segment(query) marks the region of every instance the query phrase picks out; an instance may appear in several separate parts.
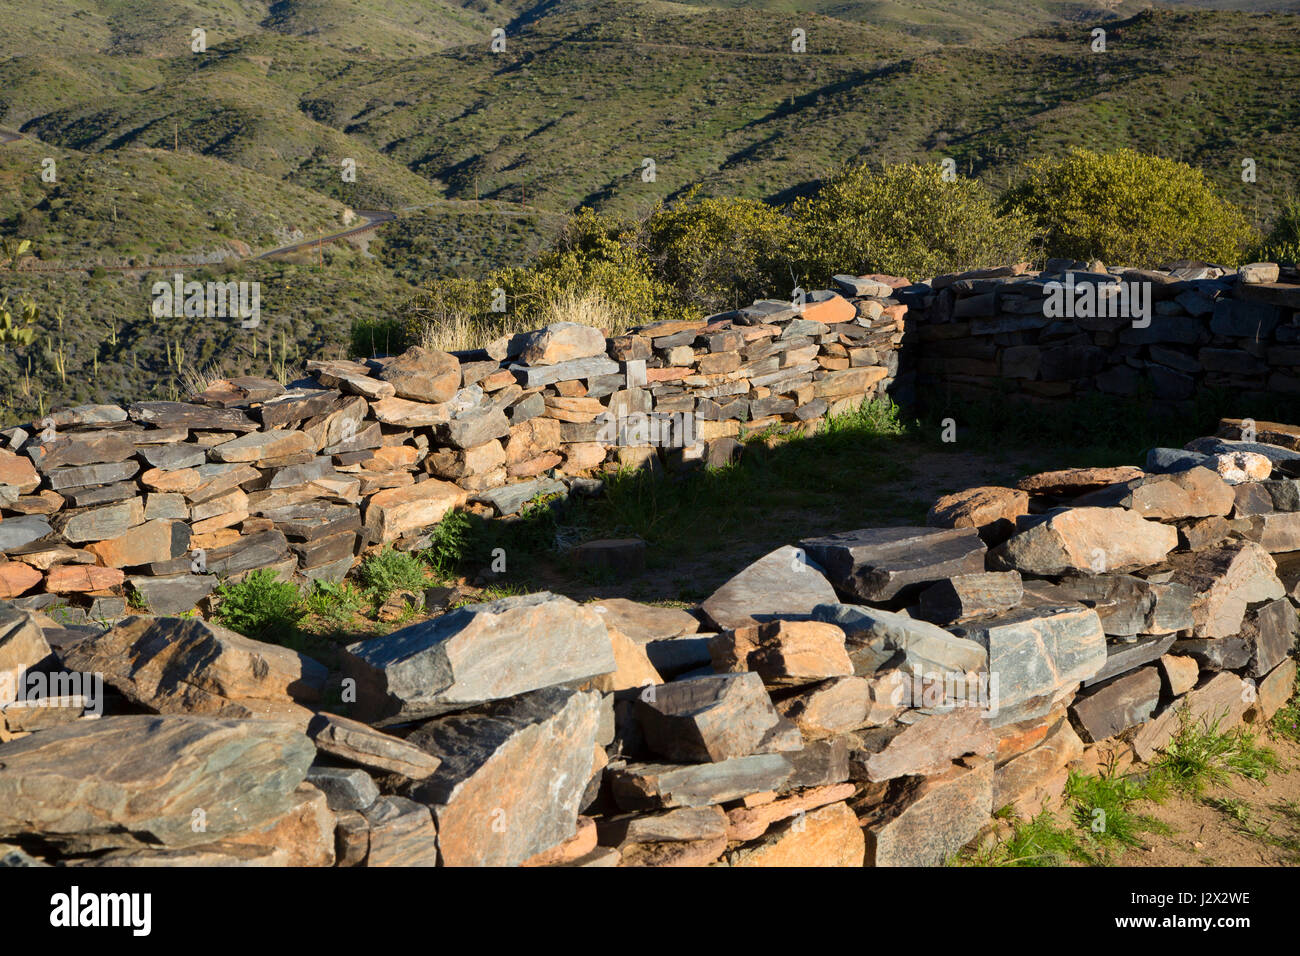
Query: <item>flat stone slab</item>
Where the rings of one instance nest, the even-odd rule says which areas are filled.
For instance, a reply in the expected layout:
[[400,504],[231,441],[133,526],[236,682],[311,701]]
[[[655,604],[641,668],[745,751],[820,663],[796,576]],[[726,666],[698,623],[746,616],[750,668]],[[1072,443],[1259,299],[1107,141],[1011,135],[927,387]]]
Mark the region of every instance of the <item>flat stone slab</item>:
[[902,600],[919,592],[925,586],[956,575],[984,572],[985,568],[985,547],[975,528],[883,528],[854,531],[807,539],[800,542],[810,558],[826,570],[827,577],[837,588],[867,601],[888,602]]
[[282,717],[305,726],[311,714],[295,702],[319,701],[327,675],[326,667],[288,648],[256,641],[222,627],[198,619],[131,617],[109,630],[62,649],[59,656],[68,669],[103,675],[105,681],[131,700],[164,714],[204,714],[216,717]]
[[1084,688],[1098,684],[1157,660],[1166,653],[1176,640],[1177,635],[1172,633],[1165,635],[1154,635],[1141,637],[1131,643],[1108,643],[1106,662],[1097,673],[1081,682]]
[[365,720],[390,722],[440,714],[550,686],[588,679],[617,669],[608,632],[599,615],[563,596],[541,592],[470,606],[347,647],[342,664],[344,672],[357,681],[356,715]]
[[987,671],[988,653],[985,646],[927,622],[898,613],[869,607],[836,603],[820,605],[813,610],[814,619],[837,624],[844,632],[850,657],[859,676],[874,674],[883,663],[900,653],[903,659],[895,665],[905,673],[921,675],[953,675]]
[[1070,709],[1071,717],[1084,742],[1097,742],[1113,736],[1150,719],[1160,701],[1161,681],[1158,669],[1154,666],[1147,666],[1108,681],[1077,697]]
[[1162,561],[1178,544],[1177,530],[1173,527],[1144,519],[1132,511],[1122,508],[1079,507],[1060,509],[1034,519],[992,552],[993,561],[1001,567],[1039,576],[1059,575],[1072,572],[1097,573],[1143,567]]
[[[0,746],[0,837],[38,837],[71,852],[88,852],[117,847],[186,847],[213,841],[254,828],[288,810],[295,789],[304,779],[315,752],[309,740],[291,724],[264,720],[226,720],[207,717],[134,715],[85,721],[46,730]],[[196,810],[203,811],[204,829],[192,827]]]
[[753,625],[777,618],[807,616],[817,605],[836,601],[835,590],[823,575],[820,566],[811,561],[803,549],[786,546],[772,552],[750,565],[721,586],[701,606],[702,611],[718,630]]
[[438,769],[442,760],[401,738],[396,737],[349,718],[327,713],[319,713],[313,719],[306,730],[320,752],[377,773],[396,774],[414,780],[425,779]]
[[794,768],[785,754],[759,754],[713,763],[689,764],[636,763],[607,771],[615,801],[621,809],[631,811],[678,807],[698,807],[726,803],[754,793],[779,790],[791,776]]

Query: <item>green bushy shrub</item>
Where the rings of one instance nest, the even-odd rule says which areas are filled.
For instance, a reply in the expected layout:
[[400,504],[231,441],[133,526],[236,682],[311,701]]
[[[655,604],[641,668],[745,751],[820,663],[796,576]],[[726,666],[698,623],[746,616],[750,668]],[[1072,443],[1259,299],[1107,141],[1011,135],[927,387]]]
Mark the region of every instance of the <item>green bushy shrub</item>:
[[1043,231],[1046,256],[1088,260],[1099,257],[1104,263],[1150,268],[1178,259],[1194,259],[1236,266],[1255,235],[1242,211],[1223,197],[1201,171],[1181,163],[1127,149],[1105,154],[1075,147],[1064,159],[1031,161],[1026,167],[1027,177],[1007,191],[1003,198],[1004,210],[1026,214]]
[[268,641],[279,641],[292,633],[293,629],[308,612],[297,586],[279,579],[275,571],[269,568],[251,571],[241,582],[221,585],[217,591],[220,601],[216,614],[219,623],[248,637]]
[[656,210],[647,221],[649,256],[663,280],[673,286],[682,297],[708,314],[746,305],[759,298],[787,295],[798,279],[792,272],[789,245],[792,220],[774,208],[756,199],[697,199],[693,189],[679,204]]
[[977,181],[959,176],[949,182],[938,165],[912,163],[873,168],[861,164],[849,166],[828,180],[814,196],[796,202],[793,212],[794,251],[807,279],[815,286],[824,286],[835,273],[880,273],[903,276],[916,280],[972,268],[1011,264],[1032,256],[1034,235],[1028,221],[1016,212],[999,214],[993,196]]
[[1257,261],[1269,261],[1294,265],[1300,262],[1300,197],[1290,197],[1284,202],[1281,212],[1261,246],[1251,257]]
[[396,591],[407,591],[420,592],[430,583],[428,569],[414,554],[387,547],[366,557],[358,567],[357,578],[367,594],[376,604],[380,604]]

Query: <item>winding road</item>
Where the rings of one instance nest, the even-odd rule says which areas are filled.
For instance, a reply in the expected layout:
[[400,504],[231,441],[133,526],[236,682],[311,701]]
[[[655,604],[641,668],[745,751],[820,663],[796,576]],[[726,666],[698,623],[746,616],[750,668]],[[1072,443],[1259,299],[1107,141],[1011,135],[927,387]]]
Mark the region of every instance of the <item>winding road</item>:
[[[357,215],[364,220],[361,224],[338,232],[312,239],[305,239],[277,247],[258,254],[233,258],[235,262],[267,260],[277,256],[312,249],[370,231],[398,218],[398,212],[386,210],[356,210]],[[142,272],[203,267],[215,263],[189,262],[176,262],[126,266],[116,265],[88,266],[48,266],[32,263],[19,270],[25,273],[51,273],[90,272],[97,268],[116,272]],[[528,215],[561,215],[528,209],[513,210],[475,209],[461,211],[475,214],[515,216]],[[24,137],[21,133],[0,129],[0,144],[14,142]],[[431,205],[402,207],[403,213],[435,206]],[[228,257],[225,262],[233,261]]]

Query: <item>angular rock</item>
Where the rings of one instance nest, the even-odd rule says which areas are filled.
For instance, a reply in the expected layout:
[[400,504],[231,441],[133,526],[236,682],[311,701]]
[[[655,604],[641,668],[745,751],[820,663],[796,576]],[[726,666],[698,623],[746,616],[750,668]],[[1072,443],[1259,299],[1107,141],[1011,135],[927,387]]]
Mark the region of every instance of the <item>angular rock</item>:
[[[289,724],[273,721],[224,720],[207,717],[134,715],[79,722],[41,732],[0,747],[0,836],[36,835],[71,852],[88,852],[115,847],[191,846],[238,834],[287,812],[315,751],[305,736]],[[192,827],[196,810],[202,811],[204,828]]]
[[853,674],[853,664],[845,649],[845,634],[834,624],[812,621],[772,621],[752,627],[743,627],[717,635],[710,644],[716,671],[754,671],[768,684],[797,683]]
[[1297,619],[1295,608],[1288,599],[1279,599],[1270,602],[1252,613],[1244,625],[1241,635],[1250,650],[1248,674],[1253,677],[1261,678],[1281,664],[1296,649]]
[[1021,530],[991,553],[994,561],[1024,574],[1055,575],[1073,572],[1096,573],[1140,567],[1160,562],[1178,543],[1177,531],[1172,527],[1144,519],[1128,509],[1081,507],[1057,510]]
[[993,806],[999,809],[1010,805],[1022,818],[1031,819],[1048,803],[1057,800],[1064,790],[1068,775],[1067,764],[1082,757],[1085,748],[1078,735],[1067,721],[1061,721],[1037,746],[1012,758],[995,769],[993,791]]
[[986,824],[993,809],[993,761],[972,759],[970,767],[957,767],[940,775],[925,778],[905,777],[891,783],[886,803],[863,819],[867,849],[866,864],[877,866],[939,866],[973,839]]
[[785,546],[774,551],[750,565],[724,584],[701,605],[701,610],[718,630],[755,625],[767,620],[809,614],[817,605],[836,601],[835,592],[817,564],[811,562],[801,549]]
[[1148,666],[1098,685],[1088,692],[1077,697],[1070,709],[1071,719],[1085,742],[1098,742],[1146,721],[1150,718],[1159,702],[1161,690],[1161,680],[1156,666]]
[[318,713],[308,726],[307,732],[321,752],[378,773],[395,774],[414,780],[423,780],[435,772],[441,762],[439,758],[406,741],[370,727],[363,723],[333,714]]
[[1069,498],[1115,484],[1141,478],[1143,474],[1142,470],[1131,466],[1120,466],[1109,468],[1081,468],[1041,473],[1021,479],[1017,484],[1017,488],[1030,494],[1061,498]]
[[1248,604],[1272,600],[1282,597],[1285,592],[1276,572],[1276,562],[1260,545],[1251,542],[1228,545],[1198,554],[1174,555],[1170,562],[1174,570],[1173,581],[1189,588],[1193,593],[1191,608],[1196,638],[1231,637],[1240,630]]
[[757,674],[743,673],[679,681],[646,689],[636,700],[636,714],[647,744],[654,753],[670,760],[685,762],[717,762],[762,752],[774,752],[785,748],[774,746],[773,734],[781,720]]
[[985,571],[985,547],[974,528],[941,529],[937,528],[881,528],[856,531],[803,540],[801,544],[810,559],[826,569],[826,576],[837,588],[867,601],[886,602],[902,600],[922,590],[924,586],[955,575]]
[[986,671],[989,657],[985,647],[924,621],[914,619],[898,613],[855,605],[830,604],[817,606],[812,613],[815,618],[835,623],[845,632],[848,652],[858,676],[873,674],[886,662],[901,652],[903,659],[896,666],[905,673],[920,675],[952,675]]
[[935,502],[927,516],[927,525],[946,528],[976,528],[985,542],[1002,540],[1014,531],[1017,518],[1029,513],[1029,494],[1017,489],[987,486],[974,488],[942,497]]
[[381,796],[370,808],[362,813],[368,827],[367,853],[364,864],[369,867],[432,867],[439,863],[437,829],[429,808],[417,802],[398,796]]
[[1137,669],[1160,658],[1166,653],[1175,642],[1176,634],[1139,637],[1131,643],[1113,643],[1108,645],[1106,663],[1097,673],[1082,682],[1084,688],[1090,687]]
[[562,596],[541,592],[470,606],[345,648],[343,671],[357,681],[355,713],[364,720],[411,718],[434,715],[563,683],[583,680],[614,671],[615,664],[608,631],[598,615]]
[[40,627],[31,613],[20,609],[6,602],[0,602],[0,708],[18,699],[22,676],[27,670],[34,667],[50,655],[51,651]]
[[600,694],[549,688],[424,723],[407,739],[443,761],[436,772],[411,790],[414,798],[431,805],[438,828],[441,861],[444,866],[513,866],[575,834],[580,802],[591,773],[599,720]]
[[[997,687],[994,702],[999,713],[1036,698],[1048,697],[1076,682],[1092,677],[1107,663],[1106,638],[1096,611],[1076,606],[1041,606],[1018,609],[953,629],[957,635],[974,641],[987,649],[990,680],[996,677]],[[994,720],[995,726],[1004,722],[999,718]]]
[[333,811],[355,810],[359,811],[369,808],[379,796],[379,791],[373,780],[365,771],[354,768],[343,768],[324,766],[312,766],[308,771],[306,780],[325,795],[329,809]]
[[177,558],[187,553],[190,547],[190,531],[188,525],[180,521],[162,520],[153,520],[129,529],[126,533],[111,539],[98,541],[87,546],[87,550],[96,556],[103,565],[109,568],[133,567]]
[[449,512],[466,504],[468,494],[453,483],[430,479],[417,484],[380,491],[370,497],[365,512],[365,525],[373,540],[384,543],[394,540],[409,532],[431,527],[436,524]]
[[1019,572],[986,572],[958,575],[930,586],[920,594],[917,616],[936,625],[945,625],[962,618],[991,614],[1010,609],[1020,603],[1024,595],[1024,590]]
[[715,763],[683,764],[631,764],[607,771],[614,799],[621,809],[631,811],[679,807],[698,807],[730,802],[748,794],[779,789],[791,776],[794,768],[785,754],[772,753],[742,757]]
[[729,856],[729,865],[739,867],[861,867],[865,858],[866,841],[856,815],[846,802],[838,802],[799,815],[794,822],[779,825],[757,840],[754,845],[742,847]]
[[293,701],[311,702],[320,698],[327,674],[324,666],[287,648],[255,641],[222,627],[195,619],[131,617],[102,634],[92,635],[60,651],[61,660],[68,669],[103,674],[104,680],[132,701],[164,714],[203,714],[218,717],[281,717],[306,724],[309,715]]
[[460,362],[453,356],[444,352],[414,346],[399,356],[385,362],[378,374],[380,379],[394,386],[398,398],[435,404],[447,402],[454,396],[461,383]]
[[909,725],[898,725],[863,731],[855,735],[859,743],[850,754],[850,765],[856,779],[874,782],[882,782],[909,775],[927,776],[946,771],[956,759],[972,754],[992,758],[997,750],[997,742],[985,713],[972,707],[959,707],[947,712],[924,715]]
[[697,633],[700,629],[700,621],[688,612],[681,609],[644,604],[621,598],[611,598],[588,604],[587,608],[600,615],[609,629],[619,631],[635,642],[643,643]]

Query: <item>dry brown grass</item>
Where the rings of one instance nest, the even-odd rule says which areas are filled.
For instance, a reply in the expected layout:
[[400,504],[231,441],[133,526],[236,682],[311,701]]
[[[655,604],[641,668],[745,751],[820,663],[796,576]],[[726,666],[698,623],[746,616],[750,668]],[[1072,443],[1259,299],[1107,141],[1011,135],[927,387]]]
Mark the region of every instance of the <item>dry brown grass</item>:
[[614,307],[603,294],[595,290],[581,293],[570,292],[546,303],[538,317],[528,320],[509,313],[501,314],[488,320],[467,313],[449,312],[426,324],[423,328],[419,344],[426,349],[452,351],[482,348],[502,337],[531,331],[553,323],[570,322],[600,328],[607,336],[620,334],[635,324],[631,315]]

